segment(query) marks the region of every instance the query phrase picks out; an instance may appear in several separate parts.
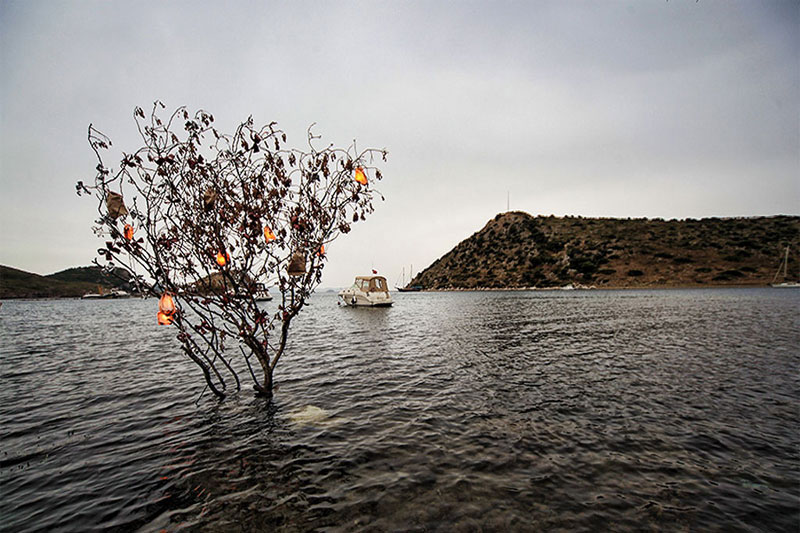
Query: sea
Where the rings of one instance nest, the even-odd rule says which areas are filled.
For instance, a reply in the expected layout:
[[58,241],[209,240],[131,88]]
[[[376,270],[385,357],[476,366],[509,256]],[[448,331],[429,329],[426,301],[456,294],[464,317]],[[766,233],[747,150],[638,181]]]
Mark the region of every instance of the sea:
[[800,290],[742,289],[447,292],[394,294],[393,308],[338,308],[335,293],[317,293],[292,325],[289,349],[275,371],[277,387],[272,404],[254,395],[245,371],[241,391],[219,401],[205,389],[201,373],[182,353],[173,328],[156,324],[157,300],[6,300],[0,308],[0,530],[10,532],[173,531],[370,531],[465,532],[492,531],[798,531],[800,527]]

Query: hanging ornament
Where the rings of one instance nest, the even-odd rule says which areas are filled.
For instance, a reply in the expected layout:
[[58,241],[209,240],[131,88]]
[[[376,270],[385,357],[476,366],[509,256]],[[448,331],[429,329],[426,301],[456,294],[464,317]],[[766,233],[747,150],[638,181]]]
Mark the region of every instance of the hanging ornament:
[[109,191],[106,193],[106,203],[109,217],[115,219],[119,217],[128,215],[128,211],[124,204],[123,197],[121,194]]
[[368,183],[367,177],[363,167],[357,167],[355,170],[355,178],[354,176],[355,181],[361,184],[362,185],[366,186]]
[[165,292],[162,296],[159,301],[159,311],[167,315],[173,315],[176,311],[176,307],[173,299],[170,294]]
[[265,226],[264,231],[264,235],[267,241],[268,242],[269,242],[276,239],[275,235],[269,226]]
[[134,234],[134,230],[133,226],[129,224],[125,224],[123,232],[123,234],[126,240],[131,241],[133,238]]
[[287,272],[290,276],[295,277],[301,276],[305,274],[306,270],[305,265],[305,255],[299,251],[295,251],[291,259],[287,268]]
[[159,310],[157,314],[158,324],[161,325],[171,325],[175,314],[177,310],[173,299],[170,294],[165,292],[159,300]]
[[317,256],[322,257],[325,255],[325,247],[323,243],[320,247],[318,253],[317,251]]
[[216,261],[218,265],[222,267],[226,265],[230,260],[230,256],[227,252],[223,252],[221,251],[216,254]]

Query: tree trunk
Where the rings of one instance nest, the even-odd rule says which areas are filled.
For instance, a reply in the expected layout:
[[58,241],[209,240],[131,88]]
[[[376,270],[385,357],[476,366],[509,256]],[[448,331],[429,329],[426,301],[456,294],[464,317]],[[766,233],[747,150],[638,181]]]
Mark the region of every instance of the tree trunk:
[[[286,346],[291,316],[283,320],[279,345],[274,358],[270,361],[268,353],[266,349],[262,352],[256,343],[254,351],[264,373],[264,379],[263,383],[256,383],[254,387],[260,396],[264,397],[271,401],[273,394],[273,372]],[[253,377],[256,380],[255,374]]]
[[273,375],[272,377],[273,372],[272,368],[268,364],[264,369],[264,380],[263,384],[259,384],[257,388],[259,395],[271,400],[273,393]]

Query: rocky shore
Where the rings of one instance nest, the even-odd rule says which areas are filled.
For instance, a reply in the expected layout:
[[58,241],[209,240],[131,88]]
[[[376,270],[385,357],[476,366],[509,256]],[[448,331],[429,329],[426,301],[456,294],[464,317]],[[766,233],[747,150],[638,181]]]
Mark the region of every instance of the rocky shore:
[[784,216],[740,218],[710,218],[697,220],[627,219],[540,216],[535,217],[523,212],[509,212],[497,215],[480,230],[457,245],[414,278],[409,285],[418,285],[427,290],[462,290],[557,289],[569,286],[576,288],[657,288],[766,286],[773,280],[787,246],[791,249],[787,279],[800,279],[800,216]]

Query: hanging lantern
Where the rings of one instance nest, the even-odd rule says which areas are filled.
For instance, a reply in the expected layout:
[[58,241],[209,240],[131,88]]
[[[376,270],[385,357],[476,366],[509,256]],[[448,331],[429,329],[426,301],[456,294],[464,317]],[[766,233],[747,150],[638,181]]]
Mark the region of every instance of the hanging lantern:
[[318,250],[317,254],[319,257],[323,257],[325,254],[325,247],[323,243],[320,247],[319,252]]
[[363,167],[357,167],[355,170],[355,181],[356,181],[362,185],[366,186],[368,183],[367,177]]
[[108,212],[108,216],[114,219],[119,217],[128,215],[128,211],[124,204],[123,197],[121,194],[109,191],[106,193],[106,204]]
[[176,307],[173,299],[170,294],[165,292],[162,296],[159,301],[159,312],[168,315],[173,315],[176,311]]
[[129,224],[125,224],[123,232],[123,234],[126,240],[131,241],[133,238],[134,234],[134,230],[133,226]]
[[267,241],[268,242],[269,242],[276,239],[275,235],[269,226],[265,226],[264,231],[264,235]]
[[230,260],[230,256],[227,252],[223,252],[221,251],[216,254],[216,261],[219,266],[225,266]]
[[173,298],[169,293],[165,292],[159,300],[159,310],[157,314],[158,324],[161,325],[171,325],[175,314],[177,310]]
[[291,259],[287,268],[287,272],[290,276],[295,277],[304,275],[306,271],[305,264],[305,255],[297,250],[293,255]]

